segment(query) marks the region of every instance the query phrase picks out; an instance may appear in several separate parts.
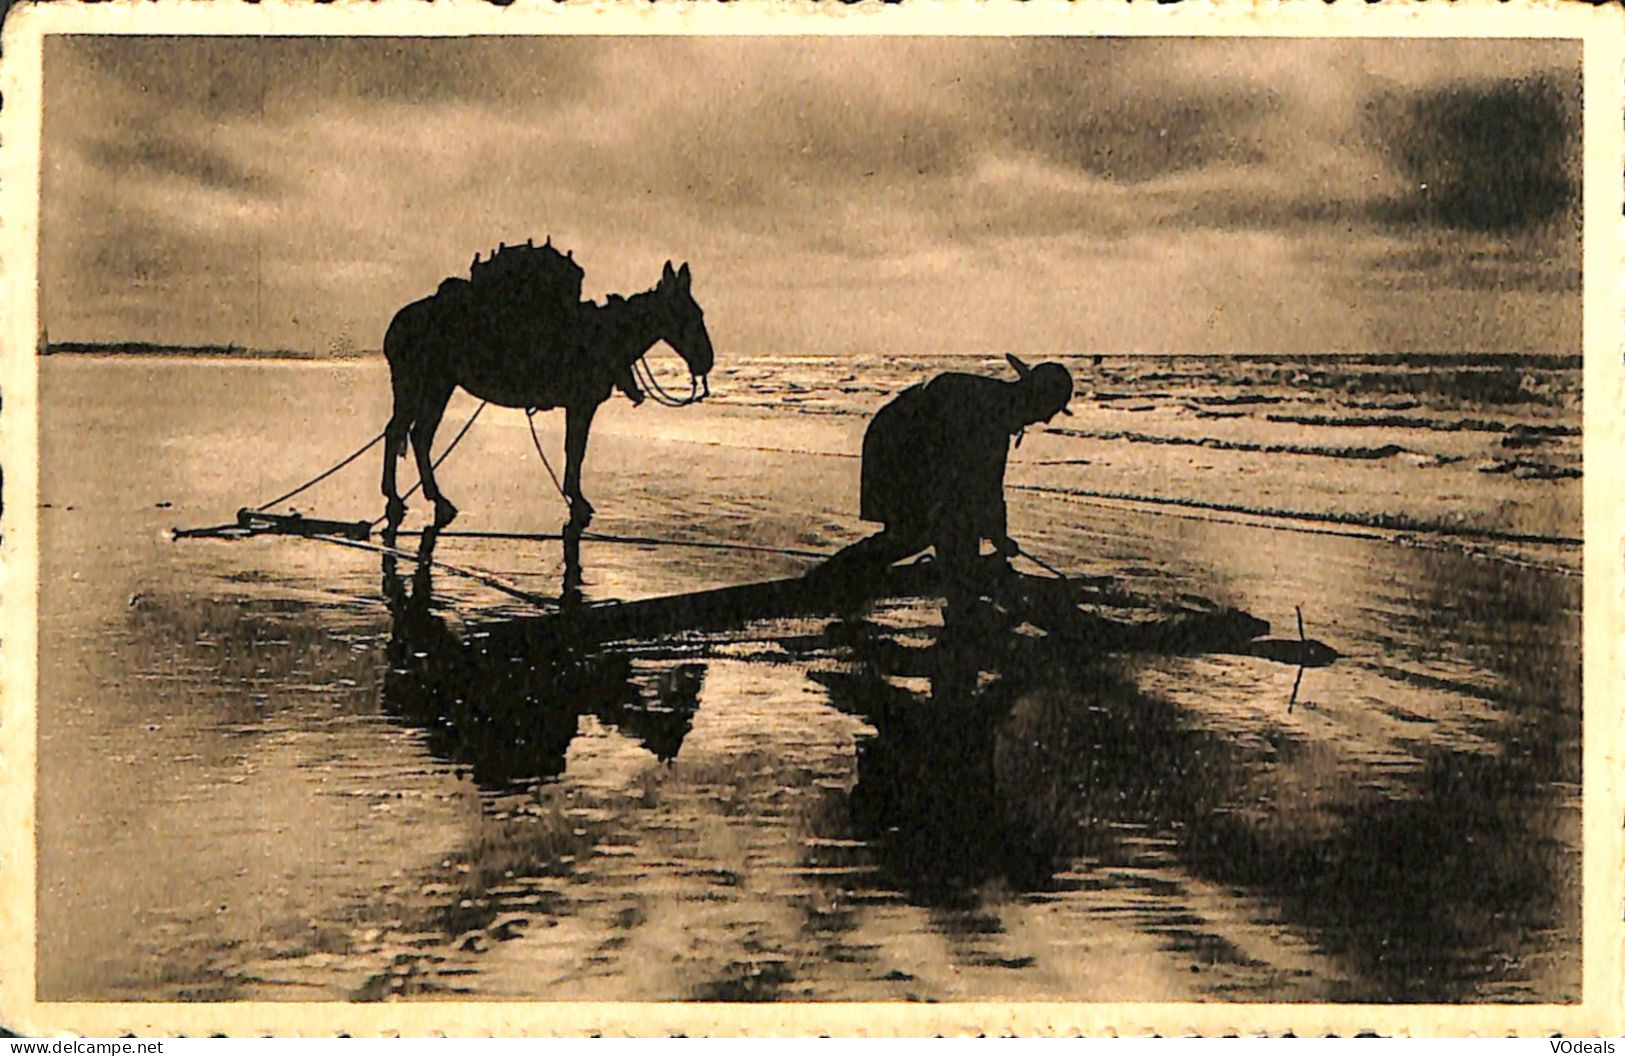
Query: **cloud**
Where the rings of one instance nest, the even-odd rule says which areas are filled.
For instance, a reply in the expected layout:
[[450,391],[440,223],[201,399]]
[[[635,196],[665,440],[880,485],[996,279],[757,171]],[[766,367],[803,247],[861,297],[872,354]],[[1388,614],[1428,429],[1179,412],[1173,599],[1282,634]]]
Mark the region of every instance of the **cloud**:
[[1579,76],[1548,76],[1378,97],[1367,105],[1382,144],[1413,190],[1396,205],[1403,215],[1427,217],[1449,227],[1489,230],[1526,227],[1550,221],[1577,209],[1579,182]]
[[266,195],[272,190],[275,181],[267,174],[243,165],[206,141],[189,134],[154,128],[140,138],[112,135],[99,136],[86,142],[83,158],[95,167],[112,172],[149,174],[158,177],[168,177],[250,195]]
[[[1577,314],[1578,233],[1563,222],[1577,197],[1578,49],[1574,42],[798,38],[52,38],[48,44],[43,237],[47,309],[54,335],[324,345],[331,330],[380,335],[391,312],[499,241],[551,234],[578,251],[593,295],[648,286],[665,258],[693,259],[715,337],[762,349],[862,343],[866,324],[902,345],[963,349],[1003,340],[1229,348],[1287,333],[1306,348],[1369,339],[1376,304],[1350,303],[1345,288],[1545,291],[1548,312]],[[1168,313],[1152,297],[1118,305],[1113,275],[1153,276],[1159,251],[1196,308]],[[1284,296],[1303,325],[1274,330],[1234,321],[1278,312]],[[1078,305],[1092,295],[1119,309],[1105,326],[1081,321]],[[982,295],[1024,307],[1010,318],[975,307]],[[1512,239],[1484,264],[1487,237]],[[1410,342],[1430,345],[1425,314]]]
[[601,38],[499,37],[430,38],[192,37],[77,36],[48,38],[48,79],[59,73],[63,80],[93,77],[117,98],[139,97],[220,121],[249,116],[274,120],[284,119],[325,103],[341,106],[357,101],[409,106],[502,100],[504,106],[530,110],[547,109],[569,102],[592,83],[591,72],[608,43]]

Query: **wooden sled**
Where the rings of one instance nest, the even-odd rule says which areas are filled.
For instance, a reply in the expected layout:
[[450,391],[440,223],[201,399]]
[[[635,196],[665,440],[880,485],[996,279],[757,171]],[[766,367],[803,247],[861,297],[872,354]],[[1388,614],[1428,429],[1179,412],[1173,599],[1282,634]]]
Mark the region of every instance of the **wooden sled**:
[[236,523],[188,529],[177,528],[172,531],[172,538],[244,538],[259,535],[289,535],[305,537],[332,536],[359,541],[370,539],[372,525],[366,521],[347,522],[306,517],[300,514],[278,514],[256,511],[245,508],[238,511]]
[[[1152,653],[1167,655],[1231,654],[1256,656],[1301,667],[1325,667],[1340,655],[1320,641],[1268,638],[1269,624],[1240,610],[1188,608],[1157,612],[1137,621],[1113,618],[1079,607],[1085,605],[1117,609],[1134,605],[1123,595],[1089,582],[1036,577],[989,565],[983,588],[1004,620],[1006,635],[1023,622],[1044,631],[1047,648],[1059,646],[1089,654]],[[839,582],[812,575],[625,602],[569,606],[556,615],[537,618],[537,630],[579,645],[656,639],[680,634],[728,630],[759,621],[841,615],[885,599],[940,596],[940,578],[931,562],[893,567],[863,583]]]

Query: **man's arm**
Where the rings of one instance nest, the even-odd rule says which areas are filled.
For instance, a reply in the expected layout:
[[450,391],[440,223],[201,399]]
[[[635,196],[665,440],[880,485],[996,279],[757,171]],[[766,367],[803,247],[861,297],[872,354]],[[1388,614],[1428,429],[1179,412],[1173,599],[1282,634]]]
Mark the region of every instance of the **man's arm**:
[[1001,430],[996,430],[977,431],[975,458],[977,463],[972,481],[974,492],[966,497],[973,502],[979,534],[991,541],[999,552],[1008,555],[1014,552],[1007,534],[1007,507],[1004,490],[1006,462],[1009,446],[1009,437]]
[[1001,472],[1000,493],[997,503],[996,530],[988,535],[998,553],[1006,557],[1013,557],[1018,552],[1018,548],[1014,541],[1007,535],[1007,510],[1002,488],[1002,474]]

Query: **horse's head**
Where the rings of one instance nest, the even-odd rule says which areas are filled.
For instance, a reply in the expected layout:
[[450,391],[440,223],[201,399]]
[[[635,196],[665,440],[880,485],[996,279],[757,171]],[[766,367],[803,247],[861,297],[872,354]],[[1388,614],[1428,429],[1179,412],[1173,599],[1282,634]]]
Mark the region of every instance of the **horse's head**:
[[661,338],[681,356],[693,376],[704,384],[704,393],[709,393],[707,376],[714,364],[714,353],[702,310],[692,297],[690,268],[686,262],[676,270],[668,260],[656,290],[661,312]]

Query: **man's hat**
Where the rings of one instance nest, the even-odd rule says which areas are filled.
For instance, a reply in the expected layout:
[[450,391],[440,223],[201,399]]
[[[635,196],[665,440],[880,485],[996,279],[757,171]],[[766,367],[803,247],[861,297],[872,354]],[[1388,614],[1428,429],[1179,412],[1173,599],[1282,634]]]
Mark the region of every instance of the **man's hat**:
[[1021,380],[1029,385],[1033,404],[1038,407],[1054,407],[1063,415],[1071,416],[1072,412],[1066,406],[1074,391],[1073,379],[1065,367],[1058,363],[1046,362],[1032,368],[1013,354],[1007,354],[1006,359],[1016,371]]

